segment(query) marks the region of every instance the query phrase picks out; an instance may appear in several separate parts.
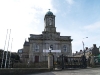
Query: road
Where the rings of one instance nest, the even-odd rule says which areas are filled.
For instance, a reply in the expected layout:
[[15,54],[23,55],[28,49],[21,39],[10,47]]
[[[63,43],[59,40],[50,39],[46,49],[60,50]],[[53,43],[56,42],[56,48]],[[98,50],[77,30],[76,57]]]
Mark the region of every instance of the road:
[[69,70],[55,71],[42,73],[34,74],[28,74],[31,75],[100,75],[100,68],[91,68],[87,69],[79,69]]

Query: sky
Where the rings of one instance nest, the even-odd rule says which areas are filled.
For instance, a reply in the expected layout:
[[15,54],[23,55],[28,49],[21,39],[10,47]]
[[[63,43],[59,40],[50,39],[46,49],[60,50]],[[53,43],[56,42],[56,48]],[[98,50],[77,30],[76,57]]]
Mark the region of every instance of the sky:
[[[4,49],[9,51],[16,52],[20,49],[23,48],[23,45],[26,38],[27,41],[30,36],[30,34],[41,34],[44,29],[44,16],[48,10],[49,9],[51,10],[56,17],[55,20],[55,24],[57,32],[60,32],[60,35],[63,36],[71,36],[72,40],[73,38],[72,45],[72,52],[80,51],[83,47],[82,40],[84,43],[85,47],[89,47],[89,48],[93,46],[93,44],[96,44],[98,48],[100,45],[100,7],[100,0],[0,0],[0,49]],[[6,45],[5,46],[5,41],[7,35]],[[8,32],[8,36],[7,33],[7,31]],[[10,33],[10,38],[9,36]],[[11,28],[11,32],[10,30]],[[13,38],[13,42],[12,40]],[[8,28],[8,31],[7,30]],[[89,38],[86,38],[87,37]]]

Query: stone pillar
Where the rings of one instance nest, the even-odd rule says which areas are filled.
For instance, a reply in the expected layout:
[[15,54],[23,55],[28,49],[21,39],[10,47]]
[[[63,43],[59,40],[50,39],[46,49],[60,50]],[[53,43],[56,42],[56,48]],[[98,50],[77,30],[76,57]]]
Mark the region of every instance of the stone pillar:
[[94,56],[91,56],[91,61],[90,62],[93,68],[94,66]]
[[53,55],[50,51],[48,54],[48,67],[51,71],[53,68]]

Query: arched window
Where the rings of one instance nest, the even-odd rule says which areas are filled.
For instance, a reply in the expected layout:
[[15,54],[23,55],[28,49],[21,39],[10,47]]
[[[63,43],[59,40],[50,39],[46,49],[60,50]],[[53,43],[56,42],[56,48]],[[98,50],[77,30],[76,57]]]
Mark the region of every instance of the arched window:
[[36,44],[35,47],[35,51],[38,52],[39,50],[39,45]]
[[63,47],[64,52],[65,51],[67,51],[67,46],[65,44]]

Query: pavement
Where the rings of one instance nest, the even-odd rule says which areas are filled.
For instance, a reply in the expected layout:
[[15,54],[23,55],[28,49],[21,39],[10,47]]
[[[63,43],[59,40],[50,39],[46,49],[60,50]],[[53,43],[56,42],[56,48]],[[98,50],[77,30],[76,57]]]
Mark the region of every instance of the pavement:
[[88,68],[86,69],[72,69],[60,70],[48,72],[35,74],[27,74],[30,75],[100,75],[100,68]]

